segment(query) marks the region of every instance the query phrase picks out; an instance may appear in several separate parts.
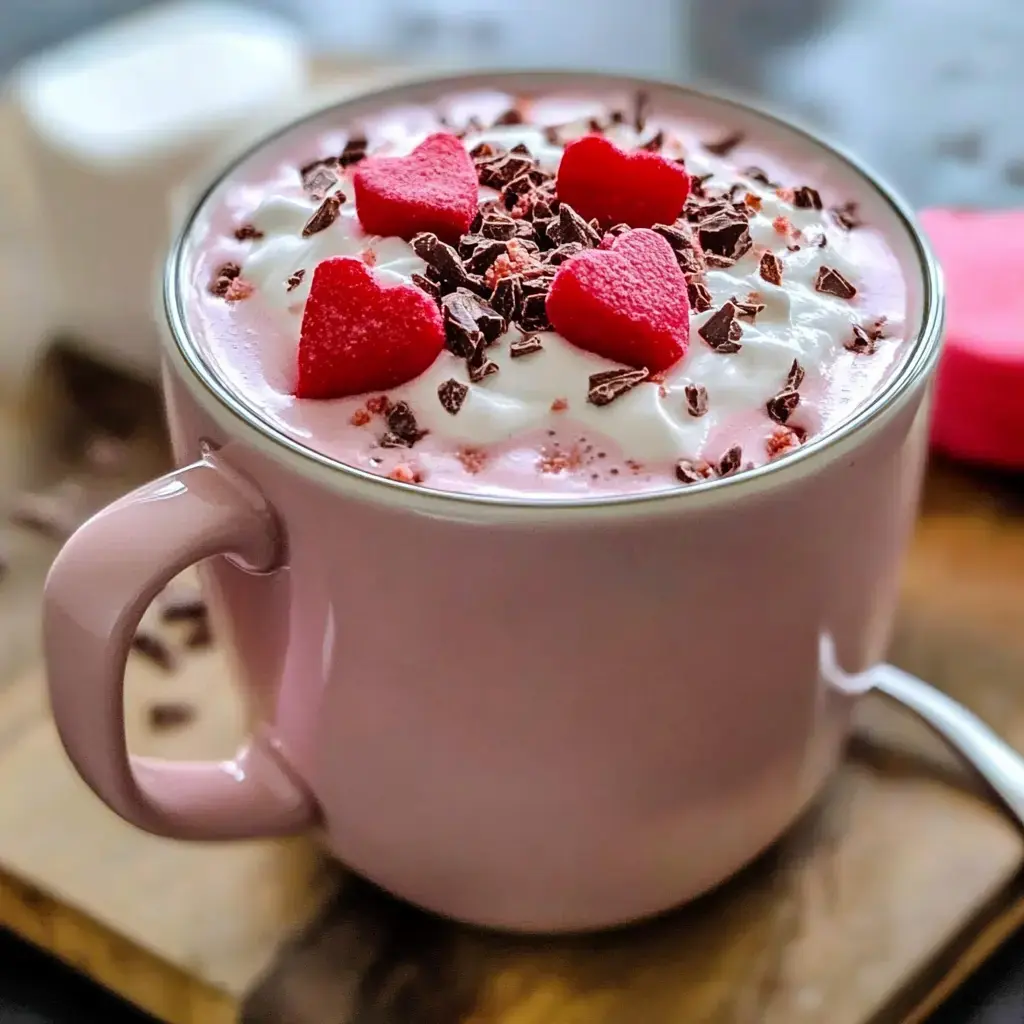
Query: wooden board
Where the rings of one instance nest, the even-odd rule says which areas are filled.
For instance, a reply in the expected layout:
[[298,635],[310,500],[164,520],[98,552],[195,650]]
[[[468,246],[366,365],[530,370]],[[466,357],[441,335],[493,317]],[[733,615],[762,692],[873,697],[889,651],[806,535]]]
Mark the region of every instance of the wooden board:
[[[144,836],[119,821],[88,794],[63,757],[45,706],[35,631],[41,577],[56,545],[5,526],[0,532],[13,564],[0,590],[0,668],[10,681],[0,687],[0,920],[172,1024],[214,1024],[234,1020],[306,1024],[649,1024],[866,1024],[921,1019],[922,1000],[952,984],[1024,915],[1023,840],[958,763],[920,727],[888,708],[865,702],[861,738],[819,806],[775,850],[715,894],[658,921],[606,935],[551,940],[510,938],[463,928],[414,910],[327,865],[305,841],[189,847]],[[1020,493],[1011,483],[938,466],[933,473],[906,580],[893,660],[941,685],[995,723],[1024,750],[1024,523]],[[171,675],[132,657],[126,707],[133,750],[176,758],[228,754],[240,731],[242,712],[219,652],[179,653],[181,668]],[[161,732],[148,725],[148,708],[163,701],[187,701],[199,712],[193,724]],[[122,488],[160,461],[156,444],[107,489]],[[19,477],[18,459],[3,459],[24,446],[0,443],[0,474]]]

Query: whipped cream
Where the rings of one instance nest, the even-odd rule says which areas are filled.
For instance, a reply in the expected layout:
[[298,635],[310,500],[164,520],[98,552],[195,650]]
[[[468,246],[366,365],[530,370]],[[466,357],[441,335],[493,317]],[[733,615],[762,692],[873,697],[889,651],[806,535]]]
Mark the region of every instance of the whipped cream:
[[[368,237],[359,227],[349,173],[333,188],[348,197],[327,229],[303,238],[302,229],[320,203],[295,188],[295,166],[311,156],[302,152],[289,171],[278,167],[269,181],[241,187],[227,207],[230,217],[252,224],[262,236],[231,249],[256,292],[244,302],[228,304],[206,294],[201,269],[194,288],[209,356],[217,369],[268,418],[297,438],[348,463],[380,472],[392,472],[400,462],[411,464],[424,484],[448,489],[558,495],[566,491],[671,487],[678,460],[717,462],[731,446],[741,445],[744,466],[760,464],[772,456],[765,443],[778,426],[767,417],[766,403],[782,390],[795,360],[804,371],[801,400],[789,423],[808,437],[840,422],[887,377],[901,349],[905,299],[899,267],[881,235],[866,227],[843,231],[825,209],[796,207],[791,194],[744,174],[742,168],[763,162],[746,147],[722,157],[701,146],[694,130],[652,119],[641,133],[626,122],[609,126],[604,135],[628,151],[664,127],[663,156],[683,159],[690,175],[711,175],[709,190],[738,182],[756,209],[747,224],[754,246],[730,267],[710,267],[702,278],[711,296],[711,309],[691,313],[690,342],[685,356],[656,384],[643,384],[602,407],[587,402],[588,377],[621,366],[578,348],[552,330],[539,333],[543,351],[512,359],[509,346],[521,334],[514,326],[486,351],[500,370],[473,384],[464,361],[445,350],[422,376],[387,393],[391,401],[407,401],[428,438],[399,454],[376,447],[381,425],[358,427],[351,421],[366,397],[314,402],[291,396],[302,308],[317,262],[338,255],[364,258],[384,286],[409,285],[427,266],[403,239]],[[463,141],[468,150],[485,141],[507,148],[524,143],[543,169],[556,172],[564,144],[588,131],[588,111],[561,125],[558,145],[535,125],[508,125],[468,133]],[[370,135],[370,153],[402,156],[442,125],[431,112],[417,109],[415,117],[396,113]],[[763,306],[753,320],[741,319],[741,348],[735,353],[715,352],[698,332],[725,302],[753,294]],[[859,356],[845,349],[855,326],[886,317],[885,336],[872,356]],[[835,268],[859,290],[853,301],[816,291],[815,282],[822,267]],[[438,385],[455,378],[469,389],[457,416],[447,412],[438,399]],[[767,249],[782,263],[782,285],[771,284],[759,274],[760,258]],[[692,416],[685,391],[695,384],[707,390],[707,412]],[[784,185],[821,187],[821,182],[794,177]],[[551,462],[553,449],[574,457]],[[298,285],[286,286],[297,270],[304,272]],[[482,202],[498,193],[481,187]],[[467,449],[484,456],[465,460]]]

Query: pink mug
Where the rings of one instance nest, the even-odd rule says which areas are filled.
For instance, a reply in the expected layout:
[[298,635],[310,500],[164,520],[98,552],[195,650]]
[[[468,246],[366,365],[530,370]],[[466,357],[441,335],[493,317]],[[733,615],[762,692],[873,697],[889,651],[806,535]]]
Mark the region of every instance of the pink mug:
[[[637,919],[690,899],[735,872],[781,835],[819,791],[841,754],[853,698],[842,684],[844,674],[867,671],[884,657],[896,597],[898,572],[914,518],[927,441],[926,394],[940,344],[943,302],[940,272],[905,207],[855,162],[784,122],[738,104],[670,85],[621,80],[714,121],[770,131],[810,149],[857,193],[898,254],[911,293],[910,348],[901,370],[841,428],[762,468],[665,494],[539,503],[436,492],[348,469],[286,437],[230,393],[209,370],[184,326],[182,266],[200,198],[170,255],[165,280],[164,386],[178,469],[120,499],[84,525],[59,554],[46,585],[45,644],[54,715],[66,750],[82,778],[119,816],[156,835],[202,840],[273,836],[315,829],[340,860],[393,892],[433,910],[480,924],[519,930],[589,929]],[[148,602],[180,569],[204,559],[205,585],[224,640],[234,651],[256,724],[247,746],[229,763],[177,763],[132,756],[126,748],[122,706],[123,672],[133,632]],[[512,74],[462,77],[394,88],[311,115],[337,121],[382,104],[429,100],[449,90],[492,86],[520,94],[552,87],[608,86],[604,75]]]

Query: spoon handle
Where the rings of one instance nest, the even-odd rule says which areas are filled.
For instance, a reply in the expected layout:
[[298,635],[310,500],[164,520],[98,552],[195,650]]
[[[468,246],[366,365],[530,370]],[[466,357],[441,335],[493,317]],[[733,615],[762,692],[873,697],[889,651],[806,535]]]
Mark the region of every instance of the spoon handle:
[[997,794],[1020,825],[1024,828],[1024,758],[996,734],[977,716],[960,704],[925,682],[893,666],[885,664],[876,667],[870,674],[871,683],[876,691],[899,704],[916,715],[972,765]]

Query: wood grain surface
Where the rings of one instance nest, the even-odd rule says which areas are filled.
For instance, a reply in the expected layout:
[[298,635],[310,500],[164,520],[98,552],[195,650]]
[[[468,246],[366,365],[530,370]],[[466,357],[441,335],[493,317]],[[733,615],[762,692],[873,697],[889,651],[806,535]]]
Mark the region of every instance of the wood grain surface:
[[[38,659],[38,602],[43,573],[58,543],[6,524],[0,534],[11,567],[0,587],[0,920],[173,1024],[216,1024],[236,1019],[265,1024],[863,1024],[919,1019],[930,995],[953,983],[1022,916],[1024,843],[969,773],[920,726],[884,705],[866,701],[849,758],[819,803],[779,845],[714,894],[653,922],[603,935],[545,939],[512,938],[461,927],[408,906],[327,864],[305,841],[191,847],[144,836],[119,821],[88,794],[66,762],[48,717]],[[1024,495],[1018,481],[934,465],[907,574],[892,659],[937,683],[1024,746]],[[219,651],[187,651],[177,627],[160,627],[180,666],[171,674],[134,655],[130,660],[126,705],[132,749],[176,758],[228,754],[240,732],[244,712]],[[54,437],[29,436],[0,408],[0,497],[80,470],[75,443],[50,465]],[[166,460],[157,419],[133,425],[134,455],[115,474],[87,482],[93,502],[148,474]],[[194,708],[195,720],[154,729],[151,709],[167,701]]]

